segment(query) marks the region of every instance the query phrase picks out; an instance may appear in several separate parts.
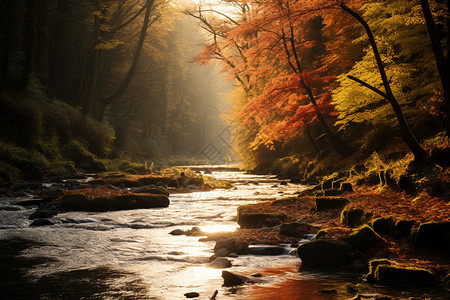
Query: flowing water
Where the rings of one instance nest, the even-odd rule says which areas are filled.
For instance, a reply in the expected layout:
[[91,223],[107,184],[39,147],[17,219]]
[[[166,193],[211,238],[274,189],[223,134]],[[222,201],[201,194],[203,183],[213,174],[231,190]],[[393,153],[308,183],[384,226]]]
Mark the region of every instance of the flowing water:
[[[272,176],[249,175],[242,172],[213,172],[213,176],[232,181],[235,189],[170,195],[170,206],[166,208],[95,213],[85,212],[59,213],[54,219],[59,220],[55,226],[30,227],[28,217],[35,209],[16,206],[17,199],[0,199],[0,283],[0,298],[47,299],[183,299],[186,292],[198,292],[201,299],[209,299],[217,289],[218,299],[346,299],[350,296],[343,289],[344,282],[358,282],[357,276],[346,274],[328,274],[297,272],[301,261],[294,255],[268,256],[243,255],[232,259],[233,266],[229,271],[245,275],[260,272],[264,276],[261,282],[236,288],[222,287],[221,270],[206,268],[208,259],[213,253],[214,242],[198,242],[199,237],[183,236],[173,236],[168,233],[175,229],[189,229],[196,225],[206,232],[231,231],[236,228],[236,210],[238,206],[267,199],[291,197],[306,187],[294,184],[281,185],[279,180]],[[326,289],[336,289],[338,293],[328,294],[320,291]],[[291,249],[286,245],[286,253]]]

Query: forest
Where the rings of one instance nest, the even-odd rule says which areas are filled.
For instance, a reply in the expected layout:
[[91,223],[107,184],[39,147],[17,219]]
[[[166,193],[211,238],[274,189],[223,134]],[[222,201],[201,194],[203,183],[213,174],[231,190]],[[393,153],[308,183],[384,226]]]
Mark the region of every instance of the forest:
[[[343,277],[338,275],[333,286],[316,290],[304,299],[332,299],[323,294],[338,293],[338,299],[405,299],[396,292],[364,286],[373,283],[410,289],[412,299],[424,290],[412,290],[417,286],[432,286],[437,300],[450,289],[450,83],[450,13],[448,0],[23,0],[0,0],[0,211],[23,211],[19,217],[5,217],[5,223],[0,222],[0,235],[10,229],[47,226],[69,231],[94,222],[97,231],[128,228],[149,232],[135,239],[159,238],[162,233],[150,231],[171,228],[173,238],[203,237],[200,242],[216,242],[207,267],[222,269],[232,265],[223,259],[233,258],[242,266],[241,255],[293,255],[301,260],[301,270],[346,270],[360,274],[358,284],[340,283]],[[235,295],[226,287],[254,283],[254,287],[236,292],[247,299],[272,299],[282,287],[286,296],[304,291],[305,277],[292,279],[284,273],[302,273],[276,260],[271,269],[256,259],[252,265],[237,271],[260,270],[284,278],[279,286],[223,270],[224,285],[210,297]],[[8,246],[0,255],[17,258],[20,251],[38,242],[8,239]],[[179,263],[198,264],[197,259],[169,258],[180,254],[177,249],[155,260],[169,265]],[[23,284],[45,296],[40,283],[51,275],[42,275],[36,285],[8,264]],[[141,219],[123,212],[124,224],[111,211],[150,210]],[[214,285],[204,277],[198,277],[197,290],[210,294]],[[204,231],[197,226],[214,226],[241,226],[232,231]],[[57,280],[78,283],[68,267]],[[146,300],[147,287],[131,292]],[[116,278],[141,272],[130,267]],[[172,294],[157,294],[165,299],[180,299]],[[76,212],[94,213],[79,220]],[[189,248],[194,242],[182,240],[182,247]],[[38,216],[21,218],[31,211]],[[330,283],[314,272],[313,277]],[[75,295],[89,298],[95,293]],[[16,290],[15,282],[5,287]],[[174,246],[165,240],[166,250]],[[202,253],[212,250],[208,243]],[[102,275],[88,273],[97,280]]]

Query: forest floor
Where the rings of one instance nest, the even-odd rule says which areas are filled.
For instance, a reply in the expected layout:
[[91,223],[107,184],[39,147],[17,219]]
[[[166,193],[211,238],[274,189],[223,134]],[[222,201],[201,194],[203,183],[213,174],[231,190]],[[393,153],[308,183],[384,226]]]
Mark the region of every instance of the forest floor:
[[[446,202],[441,198],[432,197],[424,193],[412,195],[387,189],[380,190],[380,187],[357,186],[353,192],[347,192],[339,197],[349,200],[348,206],[362,209],[366,212],[370,212],[373,219],[385,217],[397,220],[405,220],[416,221],[412,231],[416,230],[421,223],[432,222],[448,222],[450,218],[450,202]],[[315,211],[315,197],[309,196],[300,196],[287,200],[279,200],[265,201],[245,206],[240,208],[240,214],[280,214],[286,217],[282,223],[299,222],[306,223],[316,227],[316,232],[322,229],[327,229],[327,239],[342,240],[355,230],[342,224],[341,219],[342,207],[320,211]],[[368,259],[387,258],[410,266],[428,269],[439,275],[444,276],[450,269],[450,258],[447,254],[424,249],[416,249],[411,246],[411,241],[407,239],[396,239],[392,236],[381,235],[382,242],[364,254],[364,258]],[[244,238],[250,244],[266,244],[295,243],[299,241],[299,237],[290,237],[279,233],[279,226],[258,228],[238,229],[229,236]]]

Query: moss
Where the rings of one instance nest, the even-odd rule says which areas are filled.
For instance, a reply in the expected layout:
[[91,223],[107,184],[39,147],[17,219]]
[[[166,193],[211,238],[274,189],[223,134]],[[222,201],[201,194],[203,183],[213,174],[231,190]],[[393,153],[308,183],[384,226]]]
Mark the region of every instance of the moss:
[[376,268],[380,265],[385,265],[390,266],[394,264],[393,262],[387,259],[374,259],[369,262],[369,273],[364,276],[365,279],[370,283],[374,283],[376,282],[375,277],[375,272]]
[[413,235],[413,243],[414,247],[426,248],[431,250],[447,252],[450,251],[450,222],[428,222],[420,225],[414,237]]

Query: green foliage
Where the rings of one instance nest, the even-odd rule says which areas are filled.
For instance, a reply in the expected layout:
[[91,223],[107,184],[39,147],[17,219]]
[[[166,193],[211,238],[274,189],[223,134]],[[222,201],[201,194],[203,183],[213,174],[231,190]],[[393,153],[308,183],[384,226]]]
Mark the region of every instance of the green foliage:
[[[441,88],[427,31],[425,26],[409,22],[412,17],[413,3],[395,0],[365,4],[363,17],[368,23],[375,35],[393,92],[399,102],[408,121],[415,131],[425,134],[425,129],[423,125],[435,119],[429,102]],[[368,46],[365,55],[361,61],[356,62],[350,72],[339,76],[338,80],[340,85],[333,93],[333,102],[339,114],[336,124],[345,129],[354,124],[371,124],[375,129],[381,126],[387,128],[396,126],[395,117],[391,107],[386,99],[348,78],[347,74],[358,78],[383,91],[380,76],[376,67],[374,55]],[[354,41],[366,43],[366,35],[362,34],[360,38]],[[373,145],[368,145],[373,149]]]

